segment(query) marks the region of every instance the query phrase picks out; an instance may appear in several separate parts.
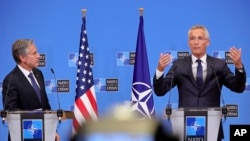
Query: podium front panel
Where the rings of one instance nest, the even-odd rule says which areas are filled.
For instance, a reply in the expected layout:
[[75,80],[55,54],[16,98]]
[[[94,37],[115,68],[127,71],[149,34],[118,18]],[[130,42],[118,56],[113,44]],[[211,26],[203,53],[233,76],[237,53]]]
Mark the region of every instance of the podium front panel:
[[[211,108],[197,109],[193,108],[195,109],[189,108],[191,109],[172,109],[172,114],[170,115],[166,115],[165,111],[162,118],[166,119],[170,119],[172,126],[173,133],[174,135],[179,137],[180,141],[184,141],[187,140],[187,134],[187,130],[193,130],[189,128],[191,128],[198,134],[197,138],[204,136],[201,134],[205,133],[204,140],[205,141],[217,141],[219,127],[222,115],[220,108],[214,108],[216,109]],[[187,120],[192,120],[193,117],[195,121],[199,121],[197,123],[193,123],[192,127],[188,127]],[[199,127],[202,127],[206,129],[199,128],[203,130],[205,130],[200,133],[196,132]],[[194,133],[190,132],[188,134],[192,134]]]
[[[20,117],[20,121],[21,129],[20,127],[21,133],[21,141],[43,141],[44,139],[44,114],[40,113],[36,114],[21,114]],[[11,136],[11,140],[12,138],[14,136]]]
[[55,140],[56,130],[58,119],[56,112],[48,112],[20,111],[16,111],[14,112],[8,112],[7,115],[6,120],[8,124],[11,140],[16,141],[23,141],[27,140],[32,141],[32,140],[39,141],[51,141]]

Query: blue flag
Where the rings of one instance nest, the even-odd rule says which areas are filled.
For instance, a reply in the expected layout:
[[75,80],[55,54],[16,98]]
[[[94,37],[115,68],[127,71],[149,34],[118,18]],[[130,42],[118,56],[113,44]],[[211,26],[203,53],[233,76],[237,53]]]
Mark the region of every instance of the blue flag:
[[153,102],[152,88],[150,79],[150,75],[148,63],[147,53],[145,40],[144,33],[144,27],[143,16],[140,16],[140,22],[138,32],[137,43],[136,47],[135,60],[133,76],[132,93],[132,97],[131,102],[132,110],[135,111],[142,117],[151,119],[155,117],[154,100]]

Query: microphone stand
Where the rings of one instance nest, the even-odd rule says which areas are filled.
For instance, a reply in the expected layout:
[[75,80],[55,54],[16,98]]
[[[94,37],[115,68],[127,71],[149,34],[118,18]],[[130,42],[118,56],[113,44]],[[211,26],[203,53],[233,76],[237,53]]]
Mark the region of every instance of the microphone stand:
[[[58,103],[59,110],[58,108],[57,112],[57,116],[59,121],[60,124],[61,122],[61,120],[63,115],[63,111],[60,106],[59,98],[57,89],[56,90],[57,97]],[[57,80],[56,79],[55,74],[53,69],[52,68],[50,69],[54,77],[55,81]],[[56,84],[58,83],[54,83]],[[57,86],[55,87],[57,88]]]
[[[166,116],[167,114],[167,119],[170,120],[170,116],[172,113],[172,108],[170,104],[171,92],[171,91],[173,84],[174,73],[170,73],[172,74],[170,88],[169,97],[167,106],[165,110]],[[173,68],[173,72],[174,72],[176,68]]]
[[17,71],[15,70],[13,70],[10,75],[9,78],[9,80],[7,88],[5,95],[3,106],[3,109],[5,110],[1,111],[2,123],[4,125],[6,117],[7,117],[6,103],[8,99],[9,95],[8,92],[9,94],[9,89],[13,74]]
[[[224,116],[224,120],[226,120],[227,113],[228,111],[223,98],[223,95],[221,94],[221,98],[223,105],[222,110],[221,108],[222,112],[223,116]],[[215,76],[216,81],[218,86],[219,92],[221,93],[221,89],[219,83],[215,70],[213,66],[210,66],[212,69]]]

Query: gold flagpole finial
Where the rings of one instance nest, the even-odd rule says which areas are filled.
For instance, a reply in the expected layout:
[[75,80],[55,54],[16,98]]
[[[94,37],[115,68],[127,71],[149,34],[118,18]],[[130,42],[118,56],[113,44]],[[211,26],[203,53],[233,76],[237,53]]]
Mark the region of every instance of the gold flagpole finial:
[[88,10],[85,9],[80,10],[82,11],[82,16],[85,17],[86,15],[86,11]]
[[140,16],[144,16],[143,15],[144,8],[139,8],[140,14]]

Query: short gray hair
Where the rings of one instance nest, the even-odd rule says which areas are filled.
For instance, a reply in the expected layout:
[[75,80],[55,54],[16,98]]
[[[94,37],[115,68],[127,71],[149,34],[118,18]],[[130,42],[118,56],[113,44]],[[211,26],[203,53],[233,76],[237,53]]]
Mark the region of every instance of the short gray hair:
[[188,38],[189,38],[192,30],[196,29],[200,29],[204,30],[206,38],[209,39],[210,37],[209,38],[209,33],[206,27],[202,25],[195,25],[191,27],[188,32]]
[[16,63],[20,63],[21,61],[19,57],[21,56],[19,55],[27,55],[29,51],[28,48],[32,43],[33,45],[33,40],[29,39],[21,39],[17,40],[13,43],[12,48],[12,55]]

